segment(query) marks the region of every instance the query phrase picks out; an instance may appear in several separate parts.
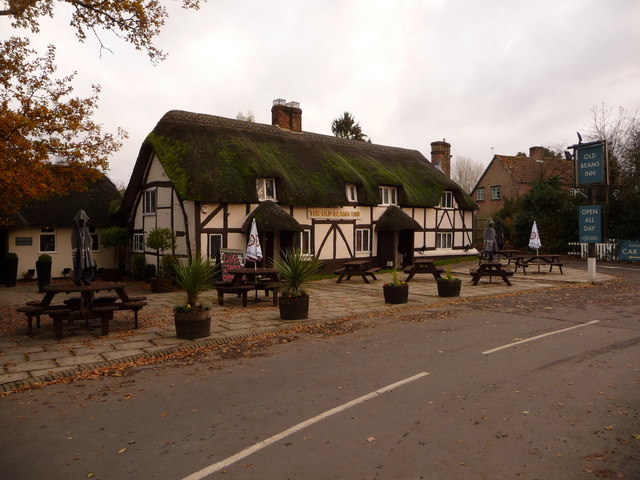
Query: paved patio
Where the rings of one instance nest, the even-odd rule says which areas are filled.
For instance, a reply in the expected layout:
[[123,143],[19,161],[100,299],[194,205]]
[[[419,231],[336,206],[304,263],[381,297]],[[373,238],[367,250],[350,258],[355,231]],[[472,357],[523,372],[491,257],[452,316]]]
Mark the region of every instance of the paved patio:
[[[461,297],[457,299],[443,299],[437,296],[436,282],[431,275],[418,275],[410,281],[409,303],[402,305],[384,305],[382,283],[391,280],[391,273],[377,275],[378,280],[366,285],[359,276],[337,284],[334,278],[312,282],[309,320],[294,322],[280,320],[277,307],[272,306],[271,299],[265,302],[261,291],[258,302],[251,293],[248,307],[243,308],[240,299],[226,296],[224,308],[217,304],[215,291],[206,293],[204,298],[212,304],[212,321],[211,336],[193,341],[176,339],[173,323],[172,307],[181,297],[181,292],[152,294],[143,282],[127,282],[127,292],[133,295],[147,295],[149,304],[140,313],[140,328],[134,331],[131,312],[116,312],[109,336],[99,337],[100,328],[87,329],[80,325],[65,326],[64,338],[58,341],[53,338],[52,322],[44,315],[40,329],[35,329],[35,336],[27,337],[26,318],[14,310],[28,301],[42,298],[35,282],[21,283],[12,288],[0,287],[0,392],[64,377],[71,377],[80,371],[115,365],[146,357],[163,356],[180,350],[227,342],[262,333],[282,331],[298,325],[328,322],[343,319],[363,318],[395,311],[422,307],[426,304],[455,304],[476,297],[506,294],[587,282],[587,272],[576,263],[565,264],[564,272],[517,274],[510,278],[514,286],[508,287],[500,278],[484,279],[475,287],[471,283],[469,268],[475,266],[476,261],[452,266],[452,273],[463,279]],[[609,281],[615,277],[598,273],[597,282]]]

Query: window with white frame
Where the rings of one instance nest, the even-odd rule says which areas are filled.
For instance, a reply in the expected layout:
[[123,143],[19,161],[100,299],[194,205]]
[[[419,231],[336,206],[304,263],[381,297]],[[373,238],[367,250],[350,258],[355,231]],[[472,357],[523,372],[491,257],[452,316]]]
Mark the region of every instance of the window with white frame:
[[379,189],[380,201],[380,205],[397,205],[397,191],[396,187],[380,186]]
[[157,189],[154,187],[144,191],[143,202],[143,214],[151,214],[156,212],[157,204]]
[[500,186],[492,186],[491,189],[491,199],[493,200],[497,200],[501,199],[501,195]]
[[355,232],[356,238],[355,249],[356,253],[367,253],[371,251],[370,230],[368,229],[356,229]]
[[223,238],[222,234],[209,234],[208,239],[208,253],[209,259],[213,260],[220,261],[220,251],[222,247],[222,242]]
[[436,233],[436,248],[448,249],[452,248],[453,242],[453,232],[446,232],[444,233]]
[[313,255],[312,238],[312,233],[311,229],[304,229],[299,233],[299,237],[298,239],[299,243],[298,247],[303,255]]
[[134,233],[132,239],[132,250],[135,252],[144,252],[145,245],[144,238],[144,234],[142,233]]
[[56,252],[56,233],[55,228],[51,227],[41,227],[40,238],[40,252]]
[[358,200],[357,189],[356,185],[352,184],[346,184],[346,191],[347,201],[350,202],[357,202]]
[[482,187],[477,189],[476,190],[476,201],[484,201],[484,187]]
[[445,208],[453,208],[453,193],[450,191],[444,191],[440,202],[440,207]]
[[256,189],[259,202],[269,200],[276,201],[276,184],[275,179],[271,178],[258,178],[256,181]]
[[92,239],[92,242],[91,251],[97,252],[100,248],[99,241],[99,235],[96,231],[94,226],[88,226],[89,231]]

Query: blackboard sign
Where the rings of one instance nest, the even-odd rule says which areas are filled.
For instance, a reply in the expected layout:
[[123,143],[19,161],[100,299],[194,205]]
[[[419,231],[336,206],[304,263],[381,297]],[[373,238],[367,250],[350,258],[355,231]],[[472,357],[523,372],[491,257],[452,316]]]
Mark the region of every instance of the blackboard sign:
[[233,275],[231,271],[236,269],[243,268],[244,264],[244,259],[243,250],[235,249],[220,249],[220,258],[222,269],[222,273],[223,281],[229,281],[233,280]]

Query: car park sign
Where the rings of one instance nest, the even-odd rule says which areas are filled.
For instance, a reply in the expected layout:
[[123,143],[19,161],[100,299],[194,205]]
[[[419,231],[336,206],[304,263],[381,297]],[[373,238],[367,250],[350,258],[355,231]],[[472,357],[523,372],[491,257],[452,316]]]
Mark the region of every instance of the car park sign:
[[618,260],[623,261],[640,261],[640,241],[624,241],[619,243],[618,250]]

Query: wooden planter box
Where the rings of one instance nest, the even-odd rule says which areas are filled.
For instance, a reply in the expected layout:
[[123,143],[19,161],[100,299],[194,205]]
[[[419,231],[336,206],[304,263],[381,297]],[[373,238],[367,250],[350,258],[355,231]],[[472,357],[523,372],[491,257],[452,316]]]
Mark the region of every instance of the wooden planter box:
[[384,295],[385,303],[392,304],[400,304],[408,302],[408,298],[409,284],[396,286],[392,285],[383,285],[383,291]]
[[292,297],[280,296],[278,302],[281,320],[299,320],[308,318],[309,302],[309,295],[305,295],[300,297]]
[[183,312],[174,312],[174,319],[177,338],[194,340],[193,339],[208,337],[210,335],[211,319],[210,310],[199,310],[201,311]]
[[449,279],[441,278],[437,280],[438,295],[441,297],[457,297],[460,295],[461,285],[461,279]]

